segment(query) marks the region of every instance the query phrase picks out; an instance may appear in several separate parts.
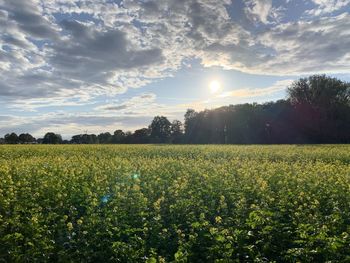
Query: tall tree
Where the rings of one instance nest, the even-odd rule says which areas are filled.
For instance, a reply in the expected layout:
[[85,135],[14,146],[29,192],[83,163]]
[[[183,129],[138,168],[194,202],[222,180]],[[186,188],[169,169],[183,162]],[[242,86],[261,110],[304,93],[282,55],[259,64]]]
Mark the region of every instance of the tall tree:
[[172,138],[171,142],[174,143],[183,143],[183,124],[178,120],[173,120],[173,122],[171,124],[171,138]]
[[148,128],[143,128],[141,129],[135,130],[134,134],[132,135],[132,139],[133,143],[141,143],[139,144],[149,143],[150,131]]
[[162,116],[155,116],[149,128],[151,132],[151,134],[150,134],[153,141],[153,142],[160,143],[168,142],[169,139],[171,134],[171,124],[169,120],[166,117]]
[[186,142],[189,143],[195,143],[194,139],[197,128],[198,123],[200,118],[199,119],[198,113],[194,110],[192,109],[188,109],[185,114],[184,119],[185,117],[185,123],[184,123]]
[[323,75],[314,75],[307,78],[302,78],[292,84],[288,89],[288,99],[294,107],[295,114],[294,119],[296,128],[304,135],[307,142],[321,143],[344,142],[349,141],[350,137],[349,131],[350,127],[350,84],[334,78]]
[[173,120],[173,122],[171,124],[171,132],[172,136],[176,136],[184,134],[183,133],[183,123],[182,125],[181,121],[177,120]]
[[335,78],[329,77],[325,75],[314,75],[307,78],[302,78],[292,84],[288,89],[288,98],[293,105],[300,104],[306,104],[310,105],[315,108],[325,108],[330,107],[334,105],[350,105],[350,84],[342,81]]

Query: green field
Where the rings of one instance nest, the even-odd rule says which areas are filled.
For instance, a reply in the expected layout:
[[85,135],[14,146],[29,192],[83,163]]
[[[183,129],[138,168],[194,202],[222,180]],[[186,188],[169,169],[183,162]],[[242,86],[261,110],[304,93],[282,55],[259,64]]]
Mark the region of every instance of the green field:
[[158,145],[99,146],[0,146],[0,262],[169,262],[350,262],[350,145],[300,146],[165,146]]

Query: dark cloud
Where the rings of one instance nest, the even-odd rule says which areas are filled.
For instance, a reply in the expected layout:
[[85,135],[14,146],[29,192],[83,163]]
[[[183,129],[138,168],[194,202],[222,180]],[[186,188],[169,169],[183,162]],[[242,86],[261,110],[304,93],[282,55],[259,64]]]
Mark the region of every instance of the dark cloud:
[[144,107],[149,108],[150,105],[155,102],[156,96],[156,95],[152,93],[146,93],[136,96],[135,96],[127,100],[120,104],[107,104],[109,105],[100,106],[96,108],[97,110],[108,111],[123,111],[127,109],[134,109],[142,112]]
[[132,48],[132,44],[128,41],[126,33],[119,30],[110,28],[103,30],[97,30],[94,25],[86,25],[76,21],[63,21],[61,24],[68,34],[66,39],[54,43],[50,49],[50,54],[49,63],[53,66],[55,71],[75,79],[79,79],[85,82],[99,83],[103,84],[109,72],[121,70],[128,70],[143,67],[162,62],[163,58],[161,49],[155,48],[144,49]]
[[248,44],[243,42],[236,44],[229,44],[223,45],[219,43],[215,43],[207,47],[205,50],[217,56],[221,54],[224,56],[229,58],[232,63],[239,62],[244,62],[244,66],[249,67],[259,66],[260,64],[265,62],[269,60],[270,56],[264,52],[264,48],[258,45],[252,46],[248,46]]
[[276,54],[269,62],[266,66],[270,67],[270,70],[276,70],[276,72],[282,74],[283,71],[289,74],[327,71],[340,72],[346,71],[350,66],[345,59],[350,53],[350,33],[347,28],[350,28],[350,14],[343,14],[335,17],[319,18],[311,22],[301,21],[278,26],[261,36],[262,43],[274,49]]
[[0,80],[0,96],[8,97],[12,97],[14,99],[36,98],[53,97],[57,96],[62,88],[78,89],[80,88],[80,84],[69,79],[61,78],[59,76],[55,76],[50,72],[39,72],[29,72],[26,74],[21,75],[16,78],[12,78],[8,81],[4,76],[4,80]]
[[75,21],[62,21],[62,27],[71,33],[69,40],[61,42],[54,46],[56,53],[54,59],[59,62],[59,57],[64,56],[68,62],[71,58],[74,60],[79,62],[79,58],[93,64],[93,66],[99,65],[102,70],[109,67],[118,69],[119,68],[129,68],[138,67],[151,64],[162,61],[162,54],[161,50],[156,48],[141,50],[134,50],[130,49],[131,43],[129,43],[124,32],[117,29],[109,29],[101,31],[94,29],[94,25],[88,26]]
[[[110,80],[118,71],[122,73],[151,65],[157,63],[162,63],[163,57],[161,48],[144,48],[138,47],[130,42],[126,33],[114,28],[98,28],[93,24],[88,25],[74,21],[63,20],[59,26],[44,18],[37,7],[30,1],[26,2],[20,1],[5,1],[0,14],[0,22],[7,26],[0,30],[0,38],[5,45],[0,52],[0,57],[3,63],[2,68],[9,73],[0,82],[0,96],[13,97],[23,97],[36,98],[54,96],[62,90],[67,89],[78,89],[95,86],[99,88],[115,86],[115,91],[123,89]],[[48,41],[45,45],[43,53],[37,49],[37,43],[29,40],[38,37],[46,37]],[[56,28],[64,30],[58,36]],[[45,70],[38,70],[41,66],[45,66]]]
[[144,94],[139,97],[142,99],[151,99],[155,98],[155,95],[153,94]]
[[126,109],[129,107],[126,105],[120,105],[118,106],[108,106],[103,108],[104,110],[111,111],[117,111]]
[[232,28],[232,22],[227,19],[223,19],[224,13],[222,12],[227,10],[214,9],[210,9],[208,5],[204,2],[196,1],[190,1],[188,15],[188,22],[191,29],[188,35],[198,41],[200,40],[205,42],[210,38],[218,39],[225,38],[226,35],[229,34]]
[[37,5],[31,1],[15,0],[4,0],[4,4],[0,7],[8,12],[8,18],[15,22],[21,30],[30,35],[30,37],[43,39],[52,38],[56,36],[57,32],[50,22],[40,11]]
[[22,48],[31,48],[31,45],[26,41],[17,37],[14,35],[4,34],[3,38],[1,39],[8,45],[13,45]]

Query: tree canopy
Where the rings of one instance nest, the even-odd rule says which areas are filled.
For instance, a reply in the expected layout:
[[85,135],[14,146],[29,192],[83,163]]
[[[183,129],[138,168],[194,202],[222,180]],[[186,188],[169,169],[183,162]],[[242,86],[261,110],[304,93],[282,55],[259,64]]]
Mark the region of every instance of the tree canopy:
[[47,132],[49,133],[46,133],[43,139],[42,143],[45,144],[59,144],[63,142],[62,138],[60,134],[56,134],[52,132]]

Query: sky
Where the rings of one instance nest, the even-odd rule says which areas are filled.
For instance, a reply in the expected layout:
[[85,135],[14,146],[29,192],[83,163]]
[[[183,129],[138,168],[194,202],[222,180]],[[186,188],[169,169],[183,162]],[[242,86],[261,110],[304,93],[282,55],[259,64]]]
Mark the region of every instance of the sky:
[[313,74],[325,74],[336,77],[344,81],[350,81],[350,0],[136,0],[0,0],[0,137],[10,132],[22,133],[28,132],[39,138],[47,132],[56,132],[67,138],[75,134],[109,132],[119,129],[130,131],[147,126],[156,115],[165,115],[171,120],[178,119],[182,121],[187,108],[202,110],[233,104],[273,101],[287,97],[286,89],[294,80]]

